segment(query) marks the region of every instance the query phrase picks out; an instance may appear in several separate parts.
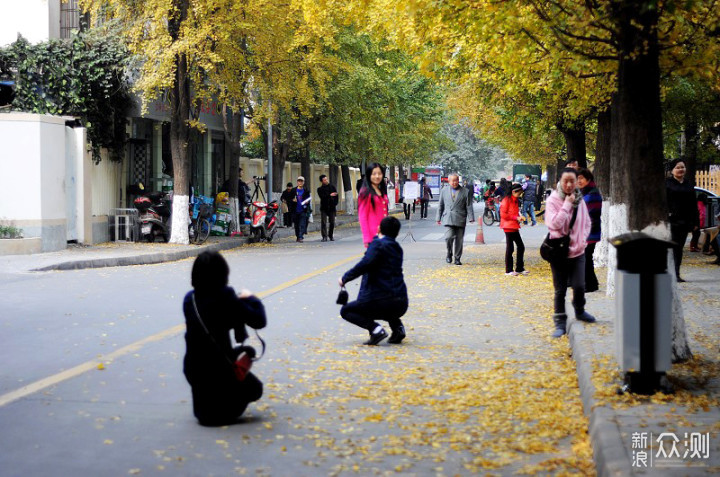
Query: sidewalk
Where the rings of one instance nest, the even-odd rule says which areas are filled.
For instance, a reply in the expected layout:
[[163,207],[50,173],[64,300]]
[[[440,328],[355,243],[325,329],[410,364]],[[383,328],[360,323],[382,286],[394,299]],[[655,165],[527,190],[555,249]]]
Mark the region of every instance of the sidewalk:
[[[570,319],[569,338],[577,370],[584,410],[590,421],[589,432],[593,446],[596,468],[599,476],[630,476],[641,475],[664,476],[706,476],[720,473],[720,333],[720,267],[708,264],[710,257],[686,252],[682,267],[688,283],[679,284],[690,347],[695,357],[687,363],[673,365],[667,376],[675,387],[675,394],[646,396],[616,393],[622,380],[615,358],[616,345],[613,330],[615,300],[604,295],[604,285],[599,293],[588,294],[588,309],[599,321],[592,326]],[[693,432],[698,439],[709,433],[709,443],[700,441],[692,446]],[[676,443],[677,452],[671,452]]]
[[[186,245],[159,243],[127,242],[110,242],[94,245],[81,245],[69,244],[65,250],[54,252],[26,255],[12,255],[0,256],[0,271],[13,273],[24,272],[53,271],[154,264],[180,260],[196,256],[206,250],[222,251],[239,247],[249,243],[246,236],[233,237],[219,236],[210,236],[206,242],[201,245]],[[273,242],[282,242],[294,237],[294,228],[278,228]],[[336,220],[336,227],[357,223],[357,215],[337,215]],[[308,233],[320,231],[320,219],[318,213],[314,218],[314,222],[308,224]]]

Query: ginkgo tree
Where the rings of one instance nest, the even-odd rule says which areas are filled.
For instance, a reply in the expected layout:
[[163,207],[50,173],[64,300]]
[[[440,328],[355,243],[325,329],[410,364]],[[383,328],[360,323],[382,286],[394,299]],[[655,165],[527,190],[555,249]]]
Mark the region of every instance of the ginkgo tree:
[[[720,47],[720,12],[715,1],[610,0],[591,2],[576,0],[501,2],[482,0],[470,3],[459,0],[395,2],[387,0],[349,2],[346,14],[398,41],[421,58],[430,74],[443,76],[450,72],[456,82],[497,85],[498,98],[516,98],[518,91],[550,101],[544,104],[566,114],[570,120],[592,112],[603,113],[609,109],[611,115],[598,123],[598,136],[610,137],[609,196],[611,203],[610,234],[631,230],[643,230],[664,238],[668,236],[665,201],[658,199],[658,190],[663,190],[663,146],[660,78],[663,71],[679,76],[692,74],[705,78],[717,78]],[[675,299],[673,354],[679,360],[690,357],[679,302]],[[655,187],[634,187],[638,177]],[[611,134],[599,133],[601,128],[611,128]],[[333,9],[342,7],[329,0]]]
[[216,12],[213,0],[151,0],[140,2],[128,2],[121,0],[81,0],[82,6],[91,16],[98,28],[102,28],[102,22],[110,21],[119,25],[131,53],[139,59],[134,87],[141,95],[144,107],[151,101],[167,91],[170,99],[170,145],[172,156],[174,176],[173,216],[170,242],[176,243],[188,243],[190,161],[187,153],[191,127],[203,128],[191,114],[194,104],[192,94],[193,88],[201,89],[204,81],[203,71],[212,67],[219,59],[213,50],[216,40],[214,25],[211,19]]

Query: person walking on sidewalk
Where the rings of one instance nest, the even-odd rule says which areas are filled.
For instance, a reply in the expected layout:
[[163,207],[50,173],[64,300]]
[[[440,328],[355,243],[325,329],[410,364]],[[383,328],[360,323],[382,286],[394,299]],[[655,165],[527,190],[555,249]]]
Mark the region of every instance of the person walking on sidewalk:
[[263,303],[248,290],[241,290],[239,295],[228,285],[229,267],[223,257],[217,251],[205,251],[200,254],[194,262],[191,274],[192,290],[185,295],[183,309],[186,322],[186,351],[183,370],[186,378],[191,387],[194,415],[202,426],[221,426],[236,423],[250,402],[259,400],[263,392],[262,382],[250,371],[242,382],[237,380],[233,366],[239,350],[232,348],[229,333],[233,332],[237,342],[243,342],[247,337],[246,325],[258,330],[267,326]]
[[522,185],[523,194],[522,199],[522,215],[531,221],[531,226],[535,226],[537,222],[534,211],[535,207],[537,187],[537,183],[532,178],[530,174],[525,174],[525,180]]
[[336,211],[336,207],[338,203],[338,194],[336,188],[330,184],[327,176],[323,174],[319,177],[321,185],[317,190],[320,200],[321,222],[321,228],[322,242],[330,241],[334,241],[333,234],[335,226]]
[[343,275],[338,281],[341,287],[361,275],[362,280],[357,300],[346,304],[341,308],[340,313],[343,319],[369,331],[370,338],[365,345],[376,345],[388,336],[384,328],[374,320],[380,319],[388,322],[392,332],[388,343],[399,344],[406,336],[404,325],[400,319],[408,309],[408,297],[402,269],[403,257],[403,250],[396,240],[401,227],[400,220],[392,216],[381,219],[378,236],[370,243],[361,261]]
[[554,239],[569,236],[568,258],[550,262],[554,288],[554,313],[553,317],[555,328],[552,336],[557,339],[566,333],[567,315],[565,309],[565,298],[568,286],[572,287],[573,293],[572,303],[576,319],[589,323],[596,322],[595,318],[585,310],[585,252],[587,238],[591,228],[591,222],[586,205],[581,192],[577,187],[577,171],[572,168],[566,168],[561,171],[561,176],[556,188],[547,199],[545,215],[550,237]]
[[684,160],[677,159],[671,162],[671,177],[666,179],[666,185],[668,208],[668,217],[671,233],[671,240],[676,244],[673,248],[676,278],[678,282],[686,282],[680,276],[680,267],[683,256],[683,249],[689,233],[699,227],[699,213],[693,184],[685,179],[686,167]]
[[429,202],[433,195],[431,189],[427,183],[426,179],[423,177],[420,182],[421,206],[421,219],[427,219],[428,214]]
[[293,214],[292,207],[294,205],[292,201],[293,195],[293,187],[291,182],[287,182],[286,189],[281,195],[281,199],[283,210],[283,222],[284,227],[288,227],[292,226],[292,218]]
[[305,189],[304,184],[305,181],[303,176],[299,176],[297,179],[297,187],[292,190],[291,199],[291,208],[293,211],[293,222],[295,226],[296,241],[302,243],[305,232],[306,234],[308,217],[308,208],[311,201],[311,196],[309,190]]
[[603,198],[594,181],[594,176],[590,170],[581,167],[578,171],[578,186],[581,190],[591,221],[591,229],[587,239],[587,245],[585,251],[585,289],[586,293],[596,292],[599,288],[599,283],[594,268],[594,252],[596,244],[601,240],[601,215]]
[[[506,239],[505,267],[507,276],[517,276],[521,274],[526,275],[530,273],[524,267],[524,254],[525,248],[520,233],[520,224],[524,219],[520,212],[520,204],[523,192],[521,184],[513,184],[511,187],[511,193],[504,198],[500,206],[500,226],[505,233]],[[513,259],[514,245],[517,245],[517,259],[515,271],[513,269]]]
[[366,249],[378,232],[378,227],[382,219],[388,215],[388,200],[386,186],[384,179],[384,169],[380,164],[373,162],[368,165],[364,176],[363,183],[358,196],[358,217],[363,237],[363,242]]
[[460,260],[462,255],[464,234],[467,221],[474,222],[473,200],[469,197],[467,189],[460,187],[459,181],[459,177],[457,173],[451,173],[448,177],[448,186],[444,188],[440,191],[438,209],[436,217],[437,224],[446,226],[446,232],[445,237],[447,248],[446,263],[453,263],[453,255],[455,265],[462,265]]

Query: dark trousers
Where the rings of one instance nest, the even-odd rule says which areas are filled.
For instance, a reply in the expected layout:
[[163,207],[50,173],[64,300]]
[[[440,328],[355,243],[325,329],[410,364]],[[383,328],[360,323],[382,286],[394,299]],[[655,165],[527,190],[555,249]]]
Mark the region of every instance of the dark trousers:
[[242,382],[233,381],[230,386],[224,386],[220,392],[212,392],[208,386],[198,385],[192,387],[193,407],[194,414],[202,426],[222,426],[232,424],[244,413],[249,403],[259,400],[263,393],[263,383],[250,371]]
[[307,223],[308,219],[306,211],[299,212],[301,213],[293,212],[293,221],[295,228],[296,238],[302,240],[305,233],[307,233]]
[[573,291],[573,298],[572,303],[576,317],[585,311],[585,254],[578,257],[556,262],[551,262],[551,267],[554,289],[554,314],[565,314],[565,300],[567,288],[571,287]]
[[283,214],[283,218],[284,226],[288,227],[292,226],[293,222],[293,214],[292,212],[288,212]]
[[[455,260],[459,261],[462,255],[465,227],[450,226],[446,226],[446,232],[445,237],[447,249],[447,256],[452,258],[454,256]],[[454,254],[453,251],[453,245],[454,247]]]
[[379,325],[375,320],[379,319],[388,322],[391,330],[395,331],[403,324],[400,318],[406,313],[409,304],[405,298],[389,298],[367,301],[356,301],[350,302],[343,306],[340,311],[342,318],[349,322],[367,330],[371,332]]
[[594,268],[594,252],[596,243],[588,243],[585,252],[585,288],[586,292],[593,292],[599,290],[599,284]]
[[670,224],[671,232],[671,240],[676,244],[673,248],[673,253],[675,264],[675,268],[676,278],[680,278],[680,274],[679,271],[683,255],[683,250],[689,231],[685,225],[676,225]]
[[[328,237],[333,238],[333,233],[335,226],[336,210],[326,212],[321,210],[321,234],[324,239]],[[329,224],[329,231],[326,224],[326,220]]]
[[411,204],[403,203],[403,207],[406,220],[410,220],[411,207],[412,209],[412,213],[415,213],[415,203]]
[[515,231],[511,232],[505,232],[506,238],[506,244],[505,263],[506,273],[509,273],[513,271],[513,259],[514,245],[517,244],[517,262],[515,271],[519,273],[523,272],[525,270],[524,265],[524,254],[525,248],[519,231]]
[[429,199],[421,199],[421,218],[427,218],[429,203]]

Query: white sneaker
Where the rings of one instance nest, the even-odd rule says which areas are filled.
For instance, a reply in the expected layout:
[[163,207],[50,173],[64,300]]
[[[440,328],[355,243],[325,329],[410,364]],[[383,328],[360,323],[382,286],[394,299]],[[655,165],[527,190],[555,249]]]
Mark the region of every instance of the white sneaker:
[[524,271],[520,273],[523,275],[529,275],[530,273],[529,271],[525,270]]
[[504,274],[507,276],[517,276],[520,274],[517,272],[514,271],[510,272]]

